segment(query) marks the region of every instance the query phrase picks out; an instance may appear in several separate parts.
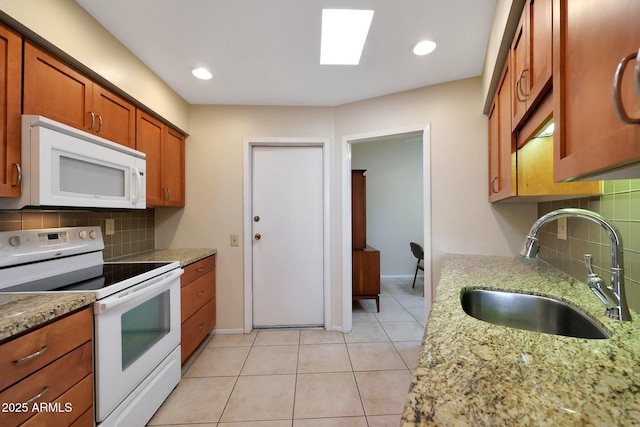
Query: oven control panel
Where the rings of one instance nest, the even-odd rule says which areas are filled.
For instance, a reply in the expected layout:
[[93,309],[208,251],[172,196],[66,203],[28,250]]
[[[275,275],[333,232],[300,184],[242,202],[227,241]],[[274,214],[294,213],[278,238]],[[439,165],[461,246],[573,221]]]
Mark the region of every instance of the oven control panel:
[[85,227],[72,227],[0,232],[0,267],[13,266],[33,262],[53,259],[68,256],[104,250],[104,243],[100,226],[87,226]]

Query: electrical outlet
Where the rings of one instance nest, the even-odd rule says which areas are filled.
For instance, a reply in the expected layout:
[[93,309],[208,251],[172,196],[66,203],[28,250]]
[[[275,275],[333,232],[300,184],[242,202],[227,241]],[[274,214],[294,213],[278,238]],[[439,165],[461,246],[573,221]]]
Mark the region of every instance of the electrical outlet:
[[230,246],[234,247],[238,247],[239,245],[239,235],[235,234],[231,234],[230,237]]
[[105,219],[105,235],[114,235],[115,233],[115,219],[111,219],[107,218],[109,219]]
[[563,240],[567,240],[567,218],[561,218],[557,220],[558,225],[557,234],[558,239]]

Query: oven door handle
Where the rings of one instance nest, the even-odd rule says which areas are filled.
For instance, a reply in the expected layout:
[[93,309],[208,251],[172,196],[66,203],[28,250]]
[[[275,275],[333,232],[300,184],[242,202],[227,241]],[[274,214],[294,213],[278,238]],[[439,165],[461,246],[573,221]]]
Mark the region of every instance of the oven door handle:
[[170,272],[149,280],[106,298],[104,300],[98,301],[94,304],[94,315],[102,314],[114,308],[133,301],[146,298],[154,294],[159,294],[170,288],[174,283],[183,273],[184,269],[177,269]]

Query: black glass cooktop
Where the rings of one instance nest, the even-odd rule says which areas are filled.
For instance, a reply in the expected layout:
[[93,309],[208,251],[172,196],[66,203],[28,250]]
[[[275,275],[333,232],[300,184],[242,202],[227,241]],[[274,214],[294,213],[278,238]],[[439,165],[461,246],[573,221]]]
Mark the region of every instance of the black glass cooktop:
[[37,280],[3,289],[0,289],[0,292],[35,292],[70,291],[89,291],[103,289],[144,274],[167,265],[167,262],[143,262],[141,263],[106,263],[78,270],[60,275]]

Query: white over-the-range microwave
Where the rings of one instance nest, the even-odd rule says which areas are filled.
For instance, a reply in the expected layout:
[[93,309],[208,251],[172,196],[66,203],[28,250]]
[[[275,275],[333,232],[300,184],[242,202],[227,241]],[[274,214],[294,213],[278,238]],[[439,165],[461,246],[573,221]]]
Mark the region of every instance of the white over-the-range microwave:
[[21,198],[0,198],[0,209],[20,209],[26,207],[144,209],[146,205],[146,154],[41,116],[23,115],[22,120],[21,164],[16,166],[19,172],[17,185],[21,185]]

